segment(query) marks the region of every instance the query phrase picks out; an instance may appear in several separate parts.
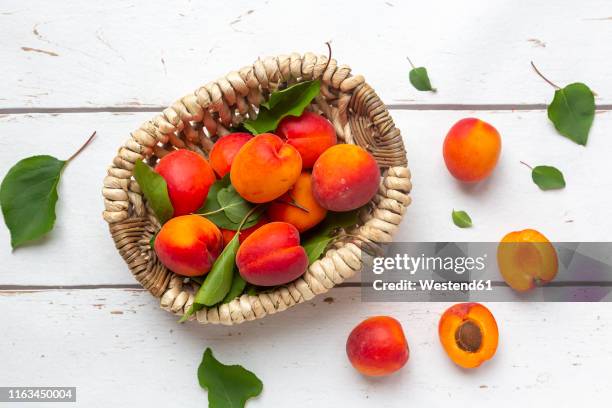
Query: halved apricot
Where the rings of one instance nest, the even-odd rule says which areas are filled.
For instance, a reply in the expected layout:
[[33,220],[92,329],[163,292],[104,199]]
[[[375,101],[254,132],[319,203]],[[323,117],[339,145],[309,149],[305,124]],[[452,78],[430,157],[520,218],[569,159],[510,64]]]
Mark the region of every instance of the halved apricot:
[[484,306],[478,303],[459,303],[446,310],[439,321],[439,338],[444,349],[453,362],[463,368],[474,368],[480,366],[483,362],[492,358],[497,350],[499,333],[497,324],[491,312]]

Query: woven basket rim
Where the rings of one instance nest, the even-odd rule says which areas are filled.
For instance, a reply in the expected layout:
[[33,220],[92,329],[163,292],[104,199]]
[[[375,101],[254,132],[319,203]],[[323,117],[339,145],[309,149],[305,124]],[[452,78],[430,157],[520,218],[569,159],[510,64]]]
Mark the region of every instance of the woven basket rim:
[[107,221],[116,246],[137,280],[156,297],[161,298],[161,307],[177,314],[183,314],[192,304],[197,284],[167,270],[157,259],[148,242],[160,225],[146,204],[139,187],[132,176],[133,165],[139,159],[154,161],[171,149],[187,148],[203,154],[213,145],[212,139],[228,133],[230,127],[255,114],[255,110],[268,94],[281,84],[321,79],[321,94],[312,104],[333,123],[340,142],[360,145],[372,153],[383,170],[379,191],[366,211],[361,211],[359,224],[351,229],[350,235],[358,238],[348,242],[337,242],[318,260],[311,265],[303,276],[290,283],[256,295],[244,294],[228,303],[200,310],[191,318],[203,323],[233,324],[256,319],[281,311],[327,291],[362,269],[360,243],[382,243],[390,241],[411,201],[411,178],[402,137],[383,103],[361,75],[353,76],[349,67],[323,56],[292,54],[287,56],[267,57],[199,88],[194,92],[183,97],[135,131],[119,150],[104,180],[103,191],[105,206],[103,217]]

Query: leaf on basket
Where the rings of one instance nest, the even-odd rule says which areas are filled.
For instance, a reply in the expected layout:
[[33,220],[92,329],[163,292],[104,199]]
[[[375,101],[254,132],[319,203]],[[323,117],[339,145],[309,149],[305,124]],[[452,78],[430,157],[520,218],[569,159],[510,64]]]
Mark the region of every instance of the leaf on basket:
[[595,111],[594,95],[588,86],[582,83],[573,83],[563,88],[557,89],[552,102],[548,107],[548,117],[553,123],[556,129],[560,134],[581,145],[586,145],[588,138],[590,129],[594,119]]
[[321,256],[329,244],[335,237],[334,232],[340,228],[346,228],[357,224],[359,209],[347,212],[329,212],[323,222],[313,230],[305,235],[302,241],[302,245],[307,253],[309,265],[321,257]]
[[230,291],[234,274],[235,258],[239,245],[239,234],[235,234],[215,262],[195,296],[194,303],[201,304],[207,306],[212,306],[222,301]]
[[53,229],[56,218],[55,206],[58,200],[57,188],[61,178],[62,172],[68,163],[78,155],[92,140],[93,140],[95,133],[67,160],[60,160],[52,156],[46,155],[33,156],[21,160],[10,169],[4,178],[0,186],[0,203],[5,223],[10,231],[12,248],[16,248],[27,242],[40,238]]
[[228,293],[223,300],[222,303],[228,303],[240,296],[241,296],[244,291],[246,286],[246,282],[238,272],[237,268],[234,268],[234,274],[231,287]]
[[532,180],[540,189],[545,190],[561,189],[565,187],[566,183],[562,172],[556,168],[551,166],[545,166],[541,165],[533,168],[532,173]]
[[267,102],[261,104],[256,119],[252,119],[246,120],[242,125],[255,135],[275,130],[281,120],[287,116],[300,116],[304,110],[320,92],[320,81],[318,80],[300,82],[279,91],[272,92]]
[[163,224],[170,219],[173,215],[174,210],[170,200],[166,182],[164,178],[141,160],[137,160],[135,164],[133,174],[144,195],[159,221]]
[[239,365],[226,365],[220,362],[214,357],[211,349],[207,348],[204,353],[202,360],[198,368],[197,373],[198,379],[200,386],[208,391],[208,398],[209,408],[243,408],[248,399],[260,395],[263,389],[263,383],[255,374]]

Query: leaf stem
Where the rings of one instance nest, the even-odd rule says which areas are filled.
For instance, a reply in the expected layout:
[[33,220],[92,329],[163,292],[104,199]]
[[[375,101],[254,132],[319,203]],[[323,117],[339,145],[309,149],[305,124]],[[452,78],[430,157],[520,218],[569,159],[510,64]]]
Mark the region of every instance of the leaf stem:
[[531,61],[531,65],[537,74],[544,80],[554,88],[557,89],[561,89],[561,87],[560,87],[545,77],[538,69],[533,62],[534,61]]
[[204,213],[193,213],[193,215],[207,216],[222,212],[226,209],[229,208],[239,205],[241,204],[239,203],[234,203],[220,208],[219,209]]
[[89,145],[96,135],[97,132],[95,130],[93,133],[81,147],[72,155],[66,160],[66,162],[70,162],[75,158]]
[[262,207],[262,204],[258,204],[260,205],[257,205],[250,210],[249,211],[242,220],[237,229],[236,232],[238,234],[240,233],[243,226],[247,221],[252,214],[256,212],[255,211]]
[[519,162],[524,165],[530,169],[533,170],[533,167],[525,162],[521,161]]
[[410,64],[413,69],[417,68],[415,66],[409,57],[406,57],[406,58]]

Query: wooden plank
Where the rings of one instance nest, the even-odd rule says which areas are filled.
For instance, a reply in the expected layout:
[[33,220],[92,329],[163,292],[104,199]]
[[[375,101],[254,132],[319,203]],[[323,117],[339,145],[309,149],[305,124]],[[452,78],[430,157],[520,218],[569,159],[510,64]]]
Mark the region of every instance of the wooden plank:
[[[497,241],[509,231],[526,228],[536,228],[555,241],[608,241],[612,223],[608,215],[612,194],[608,178],[599,175],[607,174],[608,153],[612,150],[612,141],[606,133],[612,126],[612,115],[607,111],[597,115],[587,148],[583,148],[556,134],[543,111],[517,112],[392,111],[394,118],[404,136],[414,183],[413,202],[396,237],[397,241]],[[43,153],[67,158],[95,128],[98,132],[97,140],[66,170],[60,188],[60,199],[56,229],[41,244],[10,251],[8,231],[3,225],[0,230],[0,285],[60,285],[135,284],[134,280],[116,251],[100,214],[103,208],[100,190],[106,167],[129,132],[149,117],[149,113],[129,114],[84,114],[41,115],[9,115],[0,118],[0,173],[5,174],[9,167],[23,157]],[[449,127],[458,119],[475,114],[495,125],[503,136],[502,159],[493,176],[486,182],[472,186],[462,186],[447,173],[441,154],[442,141]],[[520,164],[521,160],[534,165],[542,164],[555,165],[564,172],[568,185],[564,191],[542,192],[532,183],[529,170]],[[461,230],[452,224],[450,214],[453,208],[466,210],[473,218],[474,228]]]
[[[90,4],[69,1],[50,4],[43,0],[25,2],[5,0],[0,8],[0,63],[3,68],[3,93],[0,97],[0,108],[49,107],[164,106],[209,81],[252,62],[259,56],[274,55],[296,51],[326,53],[324,42],[332,40],[335,58],[366,77],[387,103],[466,104],[540,104],[551,100],[553,90],[532,72],[529,62],[533,59],[554,83],[565,84],[577,81],[587,82],[599,95],[597,103],[612,103],[612,83],[608,74],[612,68],[606,40],[612,35],[608,0],[557,1],[553,10],[547,1],[528,1],[519,8],[512,2],[479,0],[466,3],[437,0],[415,4],[400,1],[354,2],[347,0],[332,2],[316,0],[303,7],[281,0],[260,1],[242,0],[233,3],[177,1],[170,6],[165,2],[127,2],[112,0]],[[407,55],[417,64],[428,67],[434,84],[440,91],[435,95],[415,91],[409,84]]]
[[[333,291],[333,299],[317,300],[263,320],[229,328],[176,323],[176,318],[159,308],[151,296],[141,291],[111,290],[52,291],[25,293],[4,293],[0,295],[1,323],[4,329],[0,341],[0,352],[3,368],[0,372],[0,382],[6,386],[77,386],[77,406],[89,407],[128,406],[183,406],[206,405],[206,394],[197,385],[196,370],[204,349],[210,346],[221,361],[241,364],[255,372],[265,382],[262,397],[250,402],[249,408],[291,405],[302,407],[339,406],[445,406],[477,406],[494,403],[498,407],[529,406],[540,402],[547,406],[569,406],[583,404],[587,401],[603,401],[612,397],[607,374],[612,361],[608,340],[612,334],[612,310],[584,304],[496,303],[488,305],[496,317],[500,330],[500,346],[495,358],[478,369],[467,373],[450,363],[439,343],[437,329],[439,316],[448,305],[444,303],[360,303],[358,289],[341,289]],[[398,374],[385,379],[369,380],[358,375],[349,365],[344,350],[347,334],[362,318],[377,314],[390,314],[402,321],[412,354],[407,366]]]

